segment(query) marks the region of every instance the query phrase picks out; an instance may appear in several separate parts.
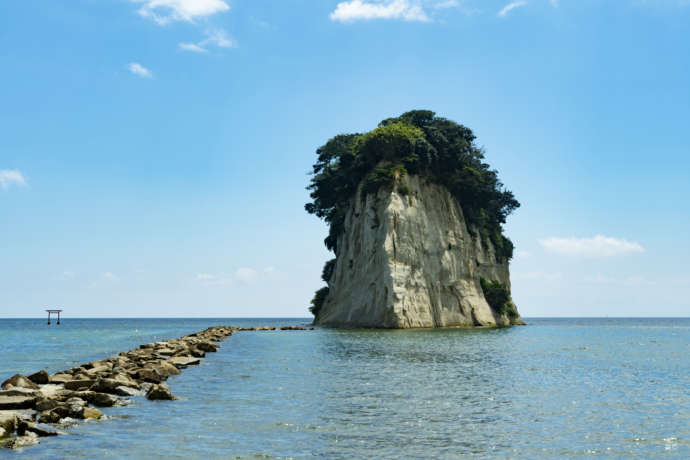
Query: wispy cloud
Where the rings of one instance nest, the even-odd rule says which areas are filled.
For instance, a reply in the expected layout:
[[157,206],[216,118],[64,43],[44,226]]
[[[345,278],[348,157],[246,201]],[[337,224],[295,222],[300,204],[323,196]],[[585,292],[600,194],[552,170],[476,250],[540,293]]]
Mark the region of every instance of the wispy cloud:
[[550,4],[555,8],[557,8],[559,5],[559,0],[549,0]]
[[644,252],[644,248],[639,243],[617,238],[607,237],[603,235],[597,235],[591,238],[579,238],[571,237],[567,238],[553,237],[540,240],[539,242],[543,248],[549,252],[563,255],[579,257],[594,258],[608,257],[627,254]]
[[145,67],[138,63],[132,62],[127,65],[128,70],[133,74],[139,76],[143,78],[152,78],[153,76],[151,71]]
[[133,2],[143,4],[137,12],[143,17],[151,19],[160,25],[164,25],[174,21],[180,21],[193,22],[197,19],[210,16],[219,13],[227,11],[231,8],[224,0],[132,0]]
[[199,53],[207,53],[209,45],[221,48],[233,48],[237,47],[237,42],[226,34],[228,33],[221,29],[216,29],[214,30],[210,30],[206,32],[206,38],[196,43],[186,43],[182,42],[178,44],[179,48],[183,50]]
[[533,272],[517,273],[514,276],[518,279],[530,280],[551,281],[557,281],[562,279],[563,275],[559,272],[552,272],[531,271]]
[[230,274],[222,272],[217,274],[207,273],[200,273],[196,275],[196,281],[205,286],[224,286],[234,284],[238,282],[241,284],[248,285],[253,284],[262,278],[266,278],[270,277],[276,272],[275,268],[270,266],[260,270],[249,267],[240,267]]
[[526,6],[528,4],[527,1],[521,0],[517,0],[519,1],[515,1],[508,4],[497,13],[498,18],[499,17],[504,17],[508,14],[514,9]]
[[206,53],[209,51],[208,50],[195,43],[188,43],[180,42],[178,45],[181,50],[199,53]]
[[650,286],[656,284],[643,276],[639,275],[634,276],[620,277],[598,274],[597,275],[585,277],[584,281],[589,283],[613,285],[617,285],[629,287],[638,286]]
[[111,272],[103,272],[97,279],[90,284],[90,288],[100,288],[104,287],[111,286],[120,282],[121,278],[115,274]]
[[[419,2],[412,0],[349,0],[338,3],[335,10],[329,16],[332,21],[345,23],[349,23],[360,20],[389,19],[396,19],[409,21],[427,22],[431,20]],[[445,1],[440,3],[449,3]]]
[[26,186],[26,180],[21,172],[17,170],[0,170],[0,186],[3,190],[7,190],[11,186]]

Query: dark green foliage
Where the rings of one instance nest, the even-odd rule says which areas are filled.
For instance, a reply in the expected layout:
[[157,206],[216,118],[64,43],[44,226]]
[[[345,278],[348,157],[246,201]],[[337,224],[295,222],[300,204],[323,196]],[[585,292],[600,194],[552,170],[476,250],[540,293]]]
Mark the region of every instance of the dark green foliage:
[[335,136],[317,150],[318,159],[313,166],[311,182],[308,187],[312,201],[305,206],[306,211],[325,220],[329,225],[329,233],[324,242],[327,248],[338,255],[337,241],[344,229],[345,215],[361,183],[364,195],[378,191],[382,187],[396,188],[401,195],[408,195],[410,191],[404,179],[407,174],[419,175],[435,183],[445,186],[460,204],[470,231],[481,236],[484,243],[491,241],[495,248],[498,261],[512,258],[513,245],[501,232],[507,216],[520,205],[511,191],[506,190],[493,169],[485,161],[483,152],[475,143],[475,137],[470,129],[425,110],[416,110],[404,114],[399,117],[383,120],[376,129],[364,134],[348,134]]
[[332,276],[335,266],[336,259],[332,259],[328,261],[327,261],[324,266],[322,272],[322,280],[327,283],[329,282]]
[[518,317],[517,309],[511,300],[510,293],[506,286],[498,281],[488,281],[484,278],[480,276],[480,282],[486,301],[492,309],[500,314],[507,314],[512,319]]
[[512,243],[502,235],[502,226],[511,212],[520,204],[498,179],[497,172],[484,162],[484,153],[475,144],[475,137],[470,129],[444,118],[438,117],[431,111],[418,110],[405,113],[399,117],[383,120],[376,129],[365,134],[337,135],[316,151],[318,156],[310,186],[312,201],[305,206],[307,211],[325,220],[330,226],[329,236],[325,240],[326,246],[337,254],[337,238],[342,231],[346,210],[360,183],[364,182],[365,192],[372,193],[382,186],[390,186],[395,182],[394,175],[418,174],[445,186],[459,202],[471,231],[478,231],[485,241],[492,240],[499,260],[512,258]]
[[330,287],[326,286],[318,290],[317,290],[311,302],[311,306],[309,309],[312,314],[317,317],[324,303],[329,292],[329,288]]

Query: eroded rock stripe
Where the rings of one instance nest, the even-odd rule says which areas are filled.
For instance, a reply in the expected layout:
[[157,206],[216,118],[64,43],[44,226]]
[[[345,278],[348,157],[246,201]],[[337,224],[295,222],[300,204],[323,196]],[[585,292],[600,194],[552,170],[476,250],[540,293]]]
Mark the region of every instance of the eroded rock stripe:
[[[177,399],[164,382],[169,376],[178,374],[188,366],[197,365],[207,352],[215,352],[219,347],[218,343],[240,329],[224,326],[219,326],[171,340],[145,344],[137,348],[106,359],[91,362],[50,375],[44,370],[25,376],[18,374],[2,383],[0,394],[0,438],[2,447],[18,448],[39,443],[38,437],[59,435],[59,427],[75,423],[79,420],[102,418],[100,408],[126,404],[126,397],[144,395],[151,400],[172,400]],[[263,330],[271,328],[253,328],[253,330]]]

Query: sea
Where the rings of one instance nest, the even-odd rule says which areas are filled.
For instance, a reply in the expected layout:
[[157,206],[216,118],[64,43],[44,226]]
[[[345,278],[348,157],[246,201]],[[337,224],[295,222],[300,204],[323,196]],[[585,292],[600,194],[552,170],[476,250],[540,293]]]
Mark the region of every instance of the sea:
[[[527,318],[527,326],[498,329],[377,330],[320,329],[300,331],[237,332],[222,343],[217,353],[209,353],[200,366],[190,367],[167,381],[179,402],[150,401],[136,396],[129,405],[102,410],[108,418],[68,427],[61,436],[42,439],[40,445],[17,451],[0,450],[0,458],[55,459],[133,459],[324,458],[333,459],[424,458],[690,458],[690,319],[561,319]],[[144,343],[174,338],[215,325],[248,326],[306,325],[307,318],[267,319],[62,319],[60,327],[43,319],[0,319],[0,380],[46,368],[51,372],[114,355]]]

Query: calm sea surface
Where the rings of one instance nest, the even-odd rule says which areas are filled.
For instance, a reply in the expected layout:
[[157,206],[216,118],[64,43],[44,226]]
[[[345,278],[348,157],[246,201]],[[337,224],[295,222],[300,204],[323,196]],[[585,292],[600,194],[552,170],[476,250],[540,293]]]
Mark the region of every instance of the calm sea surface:
[[[455,458],[463,456],[510,458],[599,457],[622,458],[690,458],[690,319],[529,319],[530,326],[496,330],[345,331],[322,329],[313,331],[239,332],[224,341],[218,353],[207,355],[201,366],[189,368],[168,381],[174,394],[184,399],[174,402],[152,402],[136,397],[129,406],[104,410],[110,420],[81,424],[67,430],[67,435],[43,440],[41,445],[20,452],[0,451],[1,458],[163,458],[274,458],[318,456],[328,458]],[[44,320],[0,320],[0,379],[45,368],[51,372],[132,349],[142,343],[181,336],[213,325],[288,325],[306,323],[307,319],[154,319],[84,320],[66,318],[60,326],[47,326]]]

